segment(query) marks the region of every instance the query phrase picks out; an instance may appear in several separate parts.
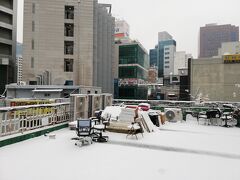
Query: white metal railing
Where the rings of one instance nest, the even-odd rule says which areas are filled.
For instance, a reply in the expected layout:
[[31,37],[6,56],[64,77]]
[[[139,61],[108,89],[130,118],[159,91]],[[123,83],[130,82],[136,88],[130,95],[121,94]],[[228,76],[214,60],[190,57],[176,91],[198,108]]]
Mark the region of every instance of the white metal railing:
[[58,103],[58,104],[40,105],[36,106],[36,105],[22,107],[14,107],[0,108],[0,137],[3,136],[11,135],[17,133],[23,133],[23,132],[43,127],[61,123],[69,121],[70,119],[69,103]]

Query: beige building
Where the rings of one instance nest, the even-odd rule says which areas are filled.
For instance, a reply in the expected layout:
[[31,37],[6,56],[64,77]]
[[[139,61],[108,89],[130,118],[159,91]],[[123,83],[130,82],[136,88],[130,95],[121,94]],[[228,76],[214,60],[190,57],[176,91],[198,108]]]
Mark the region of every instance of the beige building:
[[[114,19],[111,15],[111,5],[99,4],[97,0],[24,0],[24,22],[23,53],[23,80],[32,85],[74,85],[97,86],[101,86],[104,92],[112,92],[113,76],[111,70],[103,70],[107,63],[110,68],[114,55]],[[105,77],[101,82],[98,77]],[[109,32],[104,34],[99,32]]]
[[153,66],[149,68],[148,71],[148,82],[151,83],[157,83],[158,77],[158,70],[156,66]]
[[[224,61],[224,55],[223,58],[212,58],[196,59],[192,60],[191,67],[191,94],[192,98],[202,97],[202,99],[206,99],[212,101],[240,101],[240,73],[239,68],[240,70],[240,65],[239,61],[228,62]],[[238,56],[233,56],[236,57]]]

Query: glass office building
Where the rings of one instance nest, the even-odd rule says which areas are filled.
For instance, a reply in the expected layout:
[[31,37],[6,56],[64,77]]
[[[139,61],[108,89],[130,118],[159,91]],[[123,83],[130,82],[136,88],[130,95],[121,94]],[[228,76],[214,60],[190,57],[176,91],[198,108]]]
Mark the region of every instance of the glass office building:
[[156,49],[150,49],[149,58],[150,56],[150,66],[157,66],[157,47],[154,48]]
[[147,81],[148,72],[149,64],[149,60],[148,55],[144,49],[140,44],[136,43],[132,44],[124,44],[119,46],[119,81],[118,98],[123,99],[146,99],[147,97],[147,86],[144,86],[144,82]]

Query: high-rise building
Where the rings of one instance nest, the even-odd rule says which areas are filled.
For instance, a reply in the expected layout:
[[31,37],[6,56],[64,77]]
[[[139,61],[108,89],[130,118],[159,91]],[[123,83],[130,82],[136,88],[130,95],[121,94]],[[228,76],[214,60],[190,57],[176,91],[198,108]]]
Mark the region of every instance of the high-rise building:
[[155,66],[155,64],[158,68],[158,78],[163,77],[174,73],[174,54],[176,51],[176,42],[172,37],[170,34],[165,31],[158,33],[158,45],[155,46],[155,49],[151,49],[150,52],[150,66]]
[[43,85],[74,85],[97,86],[102,87],[103,92],[112,92],[113,86],[113,77],[111,69],[111,65],[114,58],[114,19],[111,14],[111,5],[105,4],[99,4],[97,0],[25,0],[24,5],[24,23],[23,46],[23,80],[32,85],[36,84]]
[[233,25],[227,24],[225,25],[209,24],[204,27],[201,27],[200,29],[200,33],[199,52],[199,57],[201,58],[217,56],[218,54],[218,48],[222,47],[221,46],[221,43],[226,42],[232,42],[239,41],[239,27]]
[[4,92],[6,83],[7,84],[12,83],[16,81],[16,62],[15,64],[16,56],[16,39],[17,17],[17,0],[1,0],[0,3],[0,95]]

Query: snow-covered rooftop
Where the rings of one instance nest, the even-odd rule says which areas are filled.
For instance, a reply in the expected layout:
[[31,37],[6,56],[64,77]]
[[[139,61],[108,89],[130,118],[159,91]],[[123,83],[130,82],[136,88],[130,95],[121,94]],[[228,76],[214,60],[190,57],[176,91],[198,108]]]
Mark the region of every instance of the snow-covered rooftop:
[[183,179],[196,180],[211,179],[224,180],[228,179],[235,180],[240,180],[240,128],[226,128],[200,125],[190,122],[187,123],[168,123],[160,128],[160,132],[150,133],[144,133],[144,137],[138,134],[138,140],[133,137],[126,138],[126,134],[107,133],[109,137],[109,142],[104,144],[96,143],[81,147],[75,146],[71,138],[76,136],[75,132],[68,129],[64,129],[52,133],[56,134],[56,139],[50,139],[44,136],[28,140],[23,142],[0,148],[0,180],[17,180],[21,179],[28,180],[66,180],[81,179],[90,180],[94,179],[115,180],[131,179],[144,180],[157,180],[161,179],[168,180]]

